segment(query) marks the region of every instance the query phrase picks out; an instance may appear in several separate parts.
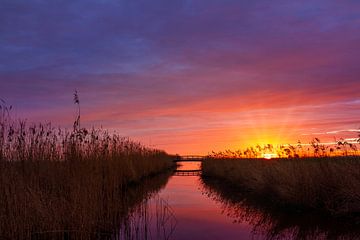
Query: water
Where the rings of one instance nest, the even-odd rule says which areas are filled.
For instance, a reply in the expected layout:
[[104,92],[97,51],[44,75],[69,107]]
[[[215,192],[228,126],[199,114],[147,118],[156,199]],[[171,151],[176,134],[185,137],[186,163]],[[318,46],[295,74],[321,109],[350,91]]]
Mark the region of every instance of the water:
[[[147,203],[149,210],[148,216],[152,215],[147,222],[149,233],[147,239],[202,239],[206,240],[221,239],[300,239],[360,239],[359,222],[349,221],[345,219],[334,219],[327,216],[320,216],[307,213],[282,211],[274,210],[260,204],[254,203],[243,197],[238,197],[236,192],[219,182],[203,179],[199,176],[178,176],[174,174],[169,179],[165,187],[150,199]],[[201,170],[201,164],[197,162],[183,162],[176,170]]]
[[[159,192],[158,197],[165,200],[172,210],[177,222],[176,227],[170,239],[210,239],[208,240],[217,239],[262,239],[261,236],[253,236],[252,231],[252,226],[246,223],[238,224],[233,223],[234,219],[231,218],[222,213],[221,207],[221,203],[214,201],[206,195],[204,187],[199,176],[171,176],[165,188]],[[196,162],[184,162],[177,170],[197,170],[201,168],[200,163]]]

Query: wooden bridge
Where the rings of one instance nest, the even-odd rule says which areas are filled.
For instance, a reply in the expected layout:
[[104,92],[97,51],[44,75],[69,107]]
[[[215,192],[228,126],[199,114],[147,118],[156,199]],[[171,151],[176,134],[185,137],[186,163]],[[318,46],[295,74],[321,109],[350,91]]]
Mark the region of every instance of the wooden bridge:
[[[201,162],[206,158],[205,156],[195,155],[191,155],[181,156],[177,155],[174,159],[173,161],[177,163],[178,162]],[[194,169],[192,170],[175,170],[174,172],[174,176],[201,176],[202,172],[201,169]]]
[[177,170],[174,172],[174,176],[200,176],[202,171],[200,169],[198,170]]
[[201,162],[206,158],[205,156],[195,155],[186,155],[182,156],[177,156],[174,158],[174,162]]

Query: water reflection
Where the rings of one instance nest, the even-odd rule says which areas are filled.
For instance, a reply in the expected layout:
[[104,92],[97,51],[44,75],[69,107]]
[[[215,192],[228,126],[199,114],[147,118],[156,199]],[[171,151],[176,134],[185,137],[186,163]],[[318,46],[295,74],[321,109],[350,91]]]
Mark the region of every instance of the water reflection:
[[197,170],[201,170],[201,162],[179,162],[177,166],[177,169],[175,169],[179,171],[186,170],[192,170],[196,171]]
[[31,239],[42,240],[50,239],[57,240],[79,239],[83,240],[87,239],[116,240],[169,240],[171,237],[176,227],[176,219],[170,207],[165,200],[156,197],[151,198],[153,199],[146,199],[131,209],[131,212],[118,223],[119,231],[95,231],[93,232],[77,230],[71,231],[55,230],[38,233],[32,235]]
[[183,162],[179,164],[178,163],[177,168],[174,173],[174,176],[201,176],[201,163],[199,162]]
[[147,239],[166,240],[170,239],[176,227],[177,221],[175,217],[171,208],[166,201],[157,196],[149,200],[145,200],[134,209],[123,222],[118,233],[111,238],[117,240],[126,240],[124,239],[139,240]]
[[[204,240],[209,239],[224,239],[228,240],[235,239],[251,239],[252,235],[250,225],[246,224],[240,226],[232,223],[232,220],[220,212],[218,204],[202,194],[203,188],[199,176],[177,176],[175,175],[170,178],[165,188],[159,192],[159,197],[166,200],[172,209],[177,222],[177,224],[172,236],[170,238],[174,240],[181,239],[200,239]],[[184,162],[177,170],[197,170],[202,166],[197,162]]]
[[252,198],[250,199],[240,193],[236,193],[230,188],[218,181],[204,178],[202,181],[204,187],[203,194],[213,201],[219,203],[222,213],[232,220],[235,224],[250,224],[252,227],[252,232],[253,236],[257,236],[261,235],[266,239],[299,239],[303,240],[307,239],[311,240],[318,239],[360,239],[360,224],[359,219],[337,219],[331,216],[317,215],[313,213],[304,213],[291,211],[288,209],[280,209],[270,205],[266,201]]

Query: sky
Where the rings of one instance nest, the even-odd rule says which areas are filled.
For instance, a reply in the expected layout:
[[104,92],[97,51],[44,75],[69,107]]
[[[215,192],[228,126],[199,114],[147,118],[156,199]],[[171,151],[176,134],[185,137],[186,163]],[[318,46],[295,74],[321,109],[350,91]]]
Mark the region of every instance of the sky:
[[20,118],[26,118],[28,122],[49,122],[64,127],[71,127],[76,115],[76,107],[73,102],[73,93],[76,88],[80,97],[82,125],[106,128],[152,147],[163,149],[170,153],[189,154],[205,154],[213,150],[236,149],[255,144],[308,142],[315,136],[326,142],[336,138],[354,138],[360,125],[360,0],[260,0],[256,1],[244,0],[181,0],[73,0],[69,1],[45,0],[0,0],[0,97],[13,107],[13,116]]

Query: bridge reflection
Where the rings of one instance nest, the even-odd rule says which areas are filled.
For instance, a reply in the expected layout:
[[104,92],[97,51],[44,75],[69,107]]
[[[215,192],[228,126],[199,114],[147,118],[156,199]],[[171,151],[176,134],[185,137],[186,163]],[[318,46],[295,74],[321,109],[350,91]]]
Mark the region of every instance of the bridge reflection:
[[[174,172],[174,176],[201,176],[202,172],[201,168],[201,164],[200,164],[205,158],[204,156],[192,155],[189,155],[185,156],[177,156],[174,158],[174,162],[179,163],[177,168]],[[193,162],[194,164],[190,163]],[[183,164],[180,163],[183,162]]]
[[202,171],[200,169],[198,170],[178,170],[174,171],[174,176],[201,176]]

